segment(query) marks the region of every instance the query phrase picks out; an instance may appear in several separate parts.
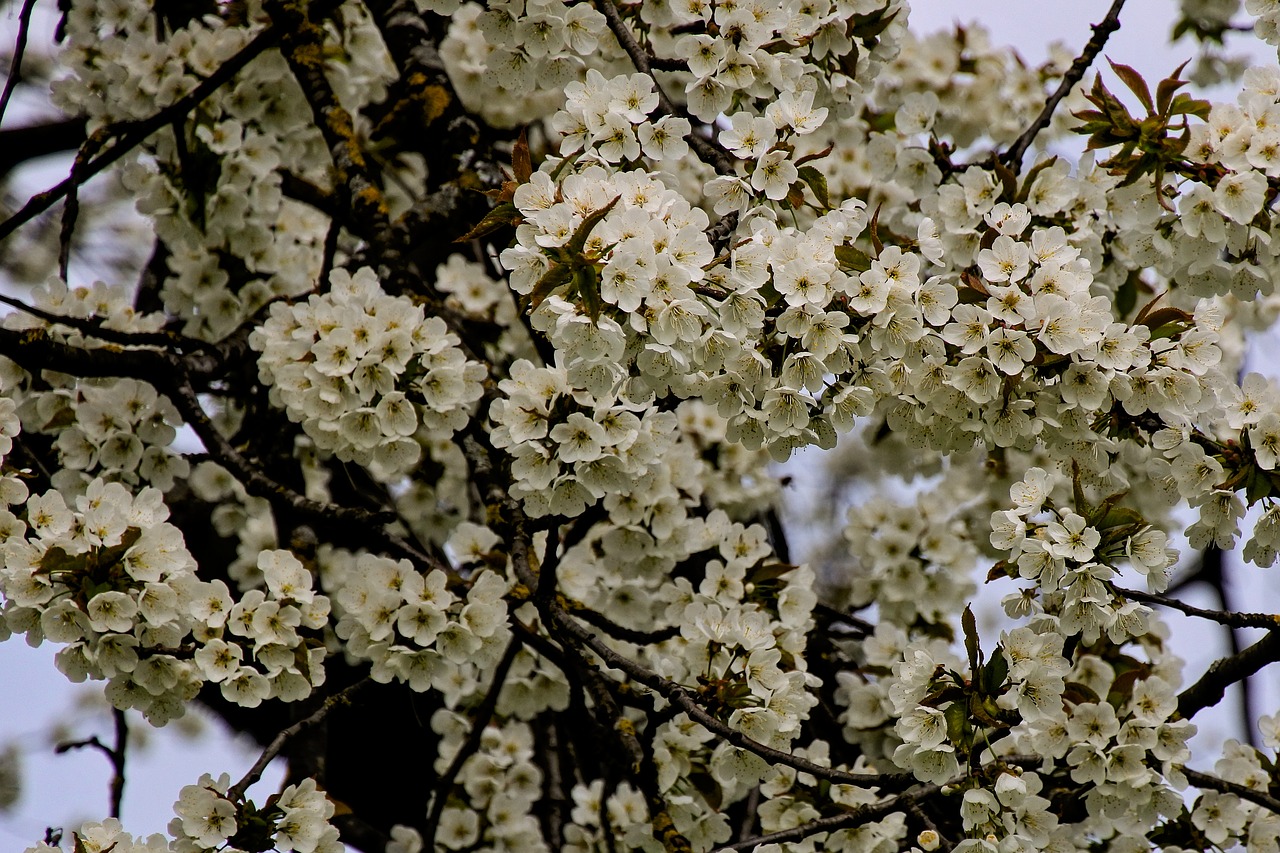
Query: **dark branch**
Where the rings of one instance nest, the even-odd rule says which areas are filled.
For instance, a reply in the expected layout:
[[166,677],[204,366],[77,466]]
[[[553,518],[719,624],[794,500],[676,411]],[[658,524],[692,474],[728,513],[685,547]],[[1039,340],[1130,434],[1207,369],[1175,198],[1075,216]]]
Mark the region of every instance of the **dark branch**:
[[1208,774],[1196,771],[1189,768],[1183,768],[1183,772],[1189,782],[1199,788],[1228,793],[1261,806],[1276,814],[1280,814],[1280,800],[1249,787]]
[[1197,682],[1180,693],[1178,699],[1178,714],[1188,720],[1201,710],[1217,704],[1223,697],[1227,687],[1252,675],[1268,665],[1280,659],[1280,630],[1273,630],[1260,640],[1239,653],[1215,661]]
[[488,690],[476,711],[472,726],[467,738],[435,786],[431,807],[422,836],[424,850],[434,850],[436,832],[451,790],[464,764],[479,748],[484,732],[494,714],[501,691],[506,682],[508,673],[523,642],[520,633],[513,633],[502,658],[496,668]]
[[1114,592],[1126,598],[1145,603],[1160,605],[1179,611],[1187,615],[1203,618],[1224,625],[1237,628],[1261,628],[1271,630],[1280,628],[1280,616],[1271,614],[1249,613],[1204,609],[1187,604],[1171,597],[1113,586]]
[[999,159],[1012,169],[1015,174],[1020,171],[1023,159],[1039,132],[1048,126],[1059,104],[1076,84],[1082,80],[1086,72],[1103,48],[1111,34],[1120,28],[1119,14],[1126,0],[1114,0],[1107,14],[1102,21],[1092,27],[1093,35],[1069,68],[1057,88],[1048,98],[1043,109],[1034,121]]
[[101,141],[115,137],[115,143],[86,162],[82,169],[53,187],[32,197],[19,211],[0,223],[0,239],[6,237],[19,227],[47,210],[78,187],[118,160],[153,134],[186,114],[230,80],[254,59],[278,42],[281,34],[277,28],[270,27],[264,30],[189,93],[146,119],[124,122],[100,130],[94,135]]
[[46,156],[63,153],[77,148],[86,140],[85,120],[81,118],[68,118],[39,124],[0,130],[0,176],[5,175],[24,162]]
[[[648,53],[639,45],[627,24],[622,19],[613,0],[599,0],[596,5],[605,17],[611,30],[637,70],[653,79],[654,85],[659,101],[659,113],[666,115],[681,115],[681,111],[671,102],[654,75]],[[709,140],[694,131],[685,138],[701,160],[714,168],[718,173],[728,175],[734,173],[734,164],[729,155]]]
[[19,24],[13,56],[3,91],[0,95],[0,122],[1,124],[11,97],[17,85],[22,79],[22,65],[28,38],[31,18],[36,0],[25,0],[19,14]]
[[247,773],[226,792],[228,799],[238,802],[242,800],[247,789],[259,779],[268,765],[283,749],[291,739],[321,722],[338,706],[350,704],[354,696],[371,683],[367,677],[326,698],[318,709],[309,716],[296,722],[278,733],[263,751]]

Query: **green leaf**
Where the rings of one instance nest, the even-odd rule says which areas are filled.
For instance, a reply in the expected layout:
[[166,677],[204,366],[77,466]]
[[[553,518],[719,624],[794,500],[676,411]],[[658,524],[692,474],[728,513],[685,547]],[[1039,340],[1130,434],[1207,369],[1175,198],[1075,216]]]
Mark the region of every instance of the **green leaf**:
[[967,605],[962,615],[962,629],[965,641],[965,646],[968,656],[972,673],[976,676],[979,672],[982,660],[982,653],[980,647],[980,641],[976,626],[976,620],[970,606]]
[[1156,93],[1156,108],[1158,113],[1167,116],[1169,107],[1174,93],[1188,82],[1180,78],[1180,74],[1190,60],[1186,60],[1170,76],[1158,83]]
[[872,260],[866,253],[848,244],[843,244],[835,247],[835,255],[841,267],[846,270],[851,270],[859,273],[867,271],[871,268]]
[[955,701],[944,712],[944,717],[946,721],[948,740],[959,749],[966,751],[971,747],[973,729],[969,717],[967,705],[964,701]]
[[1148,113],[1154,112],[1155,108],[1148,85],[1140,73],[1130,66],[1116,63],[1108,58],[1108,62],[1115,73],[1135,95],[1146,109]]
[[569,263],[557,262],[543,274],[527,298],[529,308],[536,309],[554,290],[568,282],[573,277],[574,269]]
[[1001,647],[997,646],[993,652],[991,658],[982,670],[981,687],[984,694],[989,695],[997,695],[1004,683],[1009,671],[1008,662],[1004,655]]
[[603,207],[585,217],[583,221],[578,227],[565,248],[572,254],[577,255],[581,253],[589,236],[591,231],[614,208],[621,198],[620,194]]
[[1169,116],[1180,115],[1191,115],[1204,120],[1208,119],[1211,108],[1211,104],[1206,100],[1193,98],[1185,93],[1179,93],[1174,98],[1170,106]]
[[824,208],[830,208],[830,203],[826,178],[822,172],[811,166],[801,166],[797,169],[800,178],[808,185],[815,197]]
[[486,236],[512,223],[521,217],[519,209],[511,202],[505,202],[495,206],[474,226],[465,234],[457,238],[452,242],[461,243]]

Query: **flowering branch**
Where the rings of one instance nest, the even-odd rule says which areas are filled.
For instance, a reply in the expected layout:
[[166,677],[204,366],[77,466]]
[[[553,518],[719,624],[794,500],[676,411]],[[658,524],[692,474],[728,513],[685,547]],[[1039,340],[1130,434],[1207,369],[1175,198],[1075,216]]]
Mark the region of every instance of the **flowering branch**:
[[82,169],[53,187],[30,198],[21,209],[0,223],[0,239],[6,237],[19,227],[37,216],[122,157],[153,134],[189,112],[231,79],[254,59],[276,44],[281,34],[278,29],[269,27],[261,32],[234,56],[203,80],[189,93],[146,119],[121,123],[103,129],[94,135],[101,141],[115,137],[117,142],[85,163]]
[[[612,0],[599,0],[596,4],[608,22],[610,28],[638,71],[652,78],[659,101],[659,115],[682,115],[670,100],[654,75],[647,52],[637,42],[626,23],[621,17]],[[695,131],[684,137],[702,160],[716,169],[718,173],[725,175],[734,174],[734,163],[721,149]]]
[[562,610],[556,610],[557,623],[603,660],[607,665],[621,670],[632,678],[648,687],[679,707],[693,719],[719,737],[735,746],[749,751],[774,764],[781,764],[832,782],[886,788],[905,787],[915,782],[913,774],[875,774],[855,773],[822,766],[796,755],[769,747],[730,727],[705,711],[694,697],[682,686],[661,676],[629,658],[614,651]]
[[203,408],[189,381],[176,381],[167,387],[175,405],[211,454],[243,482],[249,493],[276,502],[282,502],[300,515],[311,520],[322,528],[337,525],[348,530],[355,536],[367,538],[371,536],[390,552],[410,560],[433,571],[441,571],[453,581],[457,574],[440,559],[422,551],[400,537],[386,531],[385,525],[395,520],[394,514],[387,511],[374,512],[356,507],[345,507],[311,500],[269,477],[242,455],[212,423]]
[[762,845],[777,844],[799,841],[818,833],[829,832],[856,827],[885,818],[894,813],[906,809],[939,793],[942,787],[938,785],[926,785],[917,790],[900,794],[878,803],[855,807],[846,812],[810,821],[788,829],[770,833],[719,847],[719,850],[743,851],[754,850]]
[[515,632],[495,670],[489,687],[482,701],[475,711],[473,723],[467,738],[434,786],[434,794],[423,832],[424,849],[434,850],[436,833],[453,785],[464,764],[478,749],[485,730],[493,716],[502,689],[515,658],[523,643],[522,634]]
[[1120,28],[1119,15],[1126,0],[1114,0],[1104,19],[1099,23],[1092,26],[1093,35],[1069,68],[1057,88],[1048,98],[1043,109],[1032,123],[999,158],[1016,173],[1020,171],[1025,154],[1038,134],[1048,126],[1057,107],[1075,85],[1083,79],[1085,73],[1102,50],[1111,34]]

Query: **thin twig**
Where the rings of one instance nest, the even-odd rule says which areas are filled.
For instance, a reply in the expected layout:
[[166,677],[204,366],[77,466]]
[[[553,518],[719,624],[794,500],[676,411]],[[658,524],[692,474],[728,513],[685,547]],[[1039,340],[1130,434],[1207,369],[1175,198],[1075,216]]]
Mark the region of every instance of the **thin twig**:
[[479,748],[484,732],[494,714],[500,693],[506,682],[507,675],[523,642],[519,633],[513,633],[502,658],[496,668],[490,685],[481,703],[476,710],[472,726],[466,741],[461,746],[443,775],[438,780],[434,787],[434,795],[423,833],[423,850],[435,850],[435,836],[451,789],[464,764]]
[[1256,613],[1240,613],[1229,611],[1202,609],[1167,596],[1113,586],[1114,593],[1136,601],[1164,606],[1181,612],[1188,615],[1202,618],[1235,628],[1260,628],[1273,630],[1280,627],[1280,615]]
[[227,798],[236,802],[241,801],[249,787],[261,778],[262,773],[270,763],[284,748],[292,738],[323,721],[337,706],[350,704],[354,696],[372,683],[367,677],[326,698],[318,709],[309,716],[296,722],[278,733],[263,751],[248,772],[227,791]]
[[110,807],[110,816],[118,819],[121,815],[122,803],[126,777],[125,769],[129,730],[124,710],[112,708],[114,726],[115,746],[110,748],[95,735],[82,740],[58,744],[55,748],[55,754],[64,754],[70,751],[85,748],[96,749],[106,756],[112,767],[112,776],[109,789]]
[[1093,35],[1064,75],[1058,87],[1048,98],[1043,109],[1034,121],[1000,158],[1015,174],[1020,171],[1025,154],[1040,131],[1048,126],[1059,104],[1076,84],[1082,80],[1087,70],[1104,47],[1111,34],[1120,28],[1119,14],[1126,0],[1115,0],[1102,21],[1092,26]]
[[441,559],[421,550],[406,540],[386,530],[385,525],[395,520],[394,513],[387,511],[376,512],[356,507],[346,507],[312,500],[269,477],[243,456],[213,424],[205,412],[193,387],[184,377],[176,377],[166,389],[176,408],[217,461],[241,481],[250,494],[286,504],[292,510],[324,528],[331,528],[336,524],[346,529],[356,531],[368,541],[379,544],[387,551],[417,564],[424,570],[443,572],[452,583],[459,580],[456,572]]
[[[666,115],[682,115],[668,97],[654,75],[648,54],[638,43],[618,11],[612,0],[598,0],[596,5],[605,17],[611,30],[637,70],[651,78],[659,100],[659,113]],[[714,168],[718,173],[727,175],[735,172],[733,160],[722,150],[695,131],[691,131],[685,138],[701,160]]]
[[2,123],[9,101],[17,85],[22,79],[22,64],[28,39],[31,17],[36,0],[25,0],[19,14],[18,19],[19,23],[14,52],[3,91],[0,95],[0,123]]

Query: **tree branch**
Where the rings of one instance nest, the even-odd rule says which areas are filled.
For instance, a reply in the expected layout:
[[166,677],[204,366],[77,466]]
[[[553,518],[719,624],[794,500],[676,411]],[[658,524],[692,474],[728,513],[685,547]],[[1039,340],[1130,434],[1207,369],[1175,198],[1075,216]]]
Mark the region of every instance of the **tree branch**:
[[337,706],[350,704],[353,698],[363,689],[371,683],[370,679],[364,678],[325,699],[319,708],[309,716],[292,724],[278,733],[263,751],[246,774],[227,791],[227,799],[238,802],[243,800],[247,788],[259,780],[266,767],[284,748],[292,738],[323,721]]
[[1226,626],[1238,628],[1261,628],[1269,630],[1280,628],[1280,615],[1256,613],[1239,613],[1231,611],[1210,610],[1197,607],[1168,596],[1113,586],[1113,591],[1117,594],[1136,601],[1164,606],[1181,612],[1185,614],[1210,620]]
[[76,117],[0,130],[0,176],[5,175],[21,164],[27,161],[76,149],[86,140],[85,119]]
[[901,794],[879,803],[856,807],[844,813],[814,820],[792,828],[754,837],[716,848],[721,851],[744,851],[753,850],[762,845],[799,841],[818,833],[851,828],[882,819],[938,793],[942,788],[937,785],[928,785],[914,792]]
[[1219,659],[1212,664],[1197,682],[1180,693],[1178,699],[1178,714],[1188,720],[1201,710],[1216,704],[1222,699],[1228,686],[1252,675],[1266,666],[1280,659],[1280,630],[1273,630],[1264,637],[1238,654]]
[[1048,126],[1059,104],[1076,84],[1082,80],[1087,70],[1102,50],[1111,34],[1120,28],[1119,14],[1126,0],[1114,0],[1104,19],[1099,23],[1092,26],[1093,35],[1064,75],[1058,87],[1048,98],[1043,109],[1034,121],[999,159],[1012,169],[1015,174],[1019,172],[1026,152],[1040,131]]
[[110,816],[118,819],[121,815],[122,802],[126,778],[125,773],[126,757],[129,731],[125,711],[113,707],[112,712],[114,725],[115,747],[108,747],[96,735],[79,741],[63,743],[55,747],[55,754],[64,754],[72,750],[90,747],[98,750],[106,756],[112,766],[112,777],[110,783]]
[[12,61],[8,70],[3,91],[0,95],[0,123],[4,122],[3,118],[12,95],[17,85],[22,79],[22,64],[28,38],[31,18],[36,0],[25,0],[18,16],[19,24]]
[[[651,78],[658,96],[660,113],[678,116],[682,114],[670,100],[656,78],[647,53],[638,43],[618,11],[612,0],[598,0],[595,4],[605,17],[611,30],[637,70]],[[685,138],[701,160],[711,166],[720,174],[729,175],[735,172],[734,162],[728,155],[711,141],[692,131]]]
[[187,113],[232,78],[255,58],[276,44],[281,35],[279,28],[268,27],[251,40],[248,44],[195,87],[191,92],[145,119],[123,122],[103,128],[95,134],[99,143],[114,137],[117,142],[87,161],[79,171],[51,188],[34,196],[18,211],[0,224],[0,239],[6,237],[19,227],[37,216],[122,157],[153,134]]
[[1249,787],[1208,774],[1183,767],[1183,772],[1189,782],[1199,788],[1208,789],[1231,794],[1254,803],[1276,814],[1280,814],[1280,800]]
[[554,611],[557,623],[611,667],[619,669],[635,680],[648,687],[682,710],[698,723],[733,745],[751,752],[774,764],[781,764],[835,783],[903,789],[916,782],[914,774],[881,774],[853,773],[819,765],[791,753],[769,747],[732,728],[708,713],[684,687],[663,677],[610,648],[559,607]]
[[523,642],[520,633],[513,633],[502,658],[496,668],[490,685],[481,703],[476,710],[472,726],[467,738],[435,786],[430,810],[422,836],[424,850],[434,850],[436,833],[452,787],[466,761],[474,754],[479,747],[485,730],[493,716],[502,688],[505,684],[508,673]]

